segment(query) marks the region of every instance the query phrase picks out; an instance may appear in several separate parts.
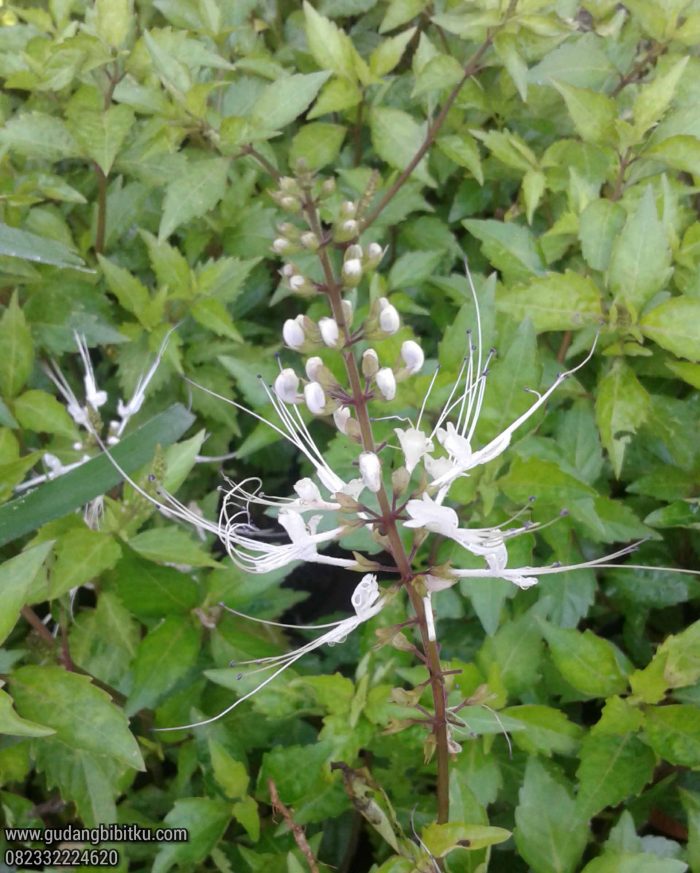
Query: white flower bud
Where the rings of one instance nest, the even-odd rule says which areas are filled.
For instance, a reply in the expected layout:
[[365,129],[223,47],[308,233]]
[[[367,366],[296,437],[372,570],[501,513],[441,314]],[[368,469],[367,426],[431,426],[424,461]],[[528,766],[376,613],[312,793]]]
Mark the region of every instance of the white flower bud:
[[384,367],[378,371],[375,378],[377,387],[385,400],[393,400],[396,394],[396,381],[392,368]]
[[292,291],[299,292],[303,290],[306,284],[305,277],[299,274],[295,274],[290,277],[289,281],[289,285]]
[[353,219],[348,220],[343,222],[341,226],[343,233],[349,238],[353,237],[357,235],[359,231],[359,225],[357,221]]
[[363,250],[361,246],[357,244],[351,244],[346,250],[344,256],[345,261],[356,259],[362,260],[363,256]]
[[323,341],[328,347],[336,347],[339,337],[339,331],[338,326],[335,320],[328,317],[324,317],[319,320],[319,327]]
[[329,178],[324,180],[322,184],[321,189],[324,194],[331,194],[335,191],[336,187],[335,178]]
[[406,340],[401,347],[401,356],[407,368],[411,374],[417,373],[423,367],[424,361],[424,354],[419,344],[412,340]]
[[341,206],[340,210],[342,215],[349,218],[354,218],[356,214],[357,210],[357,204],[351,201],[344,201]]
[[304,386],[304,396],[306,404],[310,412],[315,415],[321,414],[326,404],[325,394],[321,385],[317,382],[313,381]]
[[279,202],[280,202],[281,207],[290,212],[299,212],[301,208],[301,204],[300,200],[296,197],[287,195],[282,197]]
[[290,246],[290,241],[283,237],[279,237],[274,240],[272,246],[272,250],[277,254],[283,254]]
[[367,349],[362,355],[361,366],[363,375],[368,378],[372,378],[377,372],[379,368],[379,361],[377,353],[374,349]]
[[379,321],[380,328],[387,334],[393,334],[398,331],[400,324],[400,320],[398,312],[394,306],[385,298],[379,298],[379,304],[380,308]]
[[381,260],[384,254],[384,250],[377,242],[371,242],[367,248],[367,265],[373,269],[377,267]]
[[307,360],[305,367],[305,372],[310,381],[317,381],[318,374],[324,365],[322,359],[316,355]]
[[353,318],[354,315],[352,303],[348,300],[342,300],[341,305],[346,325],[351,326]]
[[299,378],[292,368],[285,368],[277,376],[274,383],[274,389],[276,394],[279,399],[286,403],[293,403],[298,399]]
[[347,424],[351,416],[351,410],[347,407],[340,407],[333,412],[333,419],[336,426],[339,431],[344,434],[347,432]]
[[280,177],[279,183],[280,189],[284,191],[290,192],[294,192],[298,190],[298,185],[296,181],[293,177],[285,177]]
[[297,349],[301,347],[305,340],[305,334],[300,320],[303,316],[298,316],[297,319],[288,319],[284,322],[283,329],[283,338],[286,345],[293,349]]
[[304,248],[311,251],[316,251],[319,247],[320,243],[316,234],[310,231],[301,234],[300,241]]
[[345,285],[352,287],[358,285],[362,277],[362,263],[360,259],[354,258],[344,262],[342,269],[342,278]]
[[293,264],[289,263],[285,263],[281,269],[281,273],[284,277],[288,279],[292,277],[296,272],[296,268]]
[[375,493],[379,491],[382,485],[380,460],[374,452],[361,452],[359,459],[359,467],[362,480],[364,485],[371,491]]

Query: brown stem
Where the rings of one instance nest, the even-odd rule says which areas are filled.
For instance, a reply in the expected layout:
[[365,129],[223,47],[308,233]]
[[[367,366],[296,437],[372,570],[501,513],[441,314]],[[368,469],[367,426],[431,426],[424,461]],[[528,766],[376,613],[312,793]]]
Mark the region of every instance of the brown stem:
[[462,78],[453,88],[435,119],[428,128],[425,138],[408,164],[371,212],[365,218],[362,223],[362,229],[366,230],[377,218],[406,182],[432,145],[465,82],[478,71],[483,57],[491,45],[496,34],[509,18],[517,4],[517,0],[511,0],[502,24],[489,30],[484,41],[464,67]]
[[557,354],[557,360],[560,364],[564,363],[568,350],[572,341],[573,334],[571,330],[567,330],[564,334]]
[[267,171],[269,175],[277,181],[281,178],[281,175],[271,162],[255,148],[251,145],[246,145],[241,150],[237,157],[251,156]]
[[268,783],[273,811],[281,814],[293,836],[298,847],[306,859],[311,873],[319,873],[318,863],[307,840],[305,833],[302,827],[295,822],[292,811],[281,801],[274,781],[270,778]]
[[667,50],[666,44],[658,43],[653,45],[645,55],[632,68],[629,72],[621,77],[618,83],[611,93],[611,97],[616,97],[626,86],[642,78],[651,64],[655,63],[659,56]]
[[[401,575],[401,581],[407,591],[417,619],[429,674],[435,712],[434,725],[437,753],[437,822],[442,823],[449,821],[449,755],[446,710],[446,692],[437,643],[429,638],[423,600],[412,584],[414,574],[399,533],[390,500],[382,484],[376,494],[382,515],[382,522],[395,563]],[[345,341],[342,354],[353,397],[353,402],[361,434],[363,450],[375,453],[376,449],[368,407],[368,398],[363,389],[362,380],[352,348],[351,333],[343,312],[341,288],[335,278],[327,249],[323,246],[318,253],[324,275],[326,289],[333,316]],[[310,228],[321,239],[322,230],[310,192],[306,191],[304,209]]]
[[41,638],[53,647],[56,641],[51,633],[31,607],[26,606],[21,609],[21,613],[23,617],[34,629]]
[[623,189],[625,174],[628,167],[632,161],[631,158],[631,151],[629,148],[620,158],[619,166],[612,192],[609,199],[613,201],[617,201],[621,198]]

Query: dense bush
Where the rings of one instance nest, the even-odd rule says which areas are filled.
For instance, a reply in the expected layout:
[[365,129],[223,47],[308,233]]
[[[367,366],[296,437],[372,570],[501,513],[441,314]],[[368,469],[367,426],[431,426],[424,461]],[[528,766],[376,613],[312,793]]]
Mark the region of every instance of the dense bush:
[[[321,0],[313,6],[284,0],[22,0],[0,7],[0,271],[0,545],[0,672],[0,796],[6,824],[32,826],[121,822],[188,827],[189,843],[119,845],[122,870],[302,871],[310,868],[401,873],[447,868],[452,871],[671,873],[700,868],[700,670],[699,579],[677,569],[697,567],[700,494],[700,237],[695,180],[700,178],[700,4],[695,0],[518,0]],[[188,530],[153,507],[167,489],[194,513],[216,518],[222,480],[261,476],[266,492],[287,494],[312,468],[280,435],[226,399],[274,418],[263,385],[299,358],[282,343],[282,324],[302,311],[315,321],[331,313],[309,284],[323,281],[312,242],[303,247],[295,178],[324,192],[320,218],[336,229],[336,245],[322,245],[334,270],[357,234],[341,228],[346,203],[359,204],[360,243],[387,246],[381,266],[349,293],[360,326],[387,296],[401,315],[401,330],[374,342],[382,362],[393,363],[405,341],[419,336],[427,364],[387,401],[374,400],[373,415],[415,417],[441,364],[423,414],[435,422],[463,360],[466,331],[477,324],[464,258],[474,275],[485,346],[497,349],[473,441],[482,447],[531,406],[564,369],[593,356],[512,437],[510,449],[457,481],[448,499],[471,528],[498,525],[524,507],[539,528],[509,546],[515,566],[583,563],[643,539],[633,562],[649,569],[584,568],[545,576],[525,591],[503,578],[464,579],[433,597],[450,706],[460,707],[451,743],[448,826],[435,794],[437,729],[429,733],[434,701],[412,628],[390,631],[414,615],[403,592],[337,647],[317,649],[225,717],[202,727],[156,732],[212,717],[253,686],[230,662],[278,655],[312,638],[307,630],[284,631],[226,612],[221,604],[256,617],[306,624],[347,616],[354,577],[340,569],[297,563],[258,577],[235,567],[205,528]],[[356,454],[326,416],[311,428],[331,468],[350,479]],[[482,566],[450,538],[434,538],[417,568]],[[386,563],[386,538],[363,527],[342,544]],[[375,422],[385,466],[402,464],[391,421]],[[309,277],[298,298],[280,271],[282,253]],[[310,841],[289,832],[269,783]],[[322,360],[341,381],[342,357],[326,348]],[[101,452],[97,431],[113,445],[113,463]]]

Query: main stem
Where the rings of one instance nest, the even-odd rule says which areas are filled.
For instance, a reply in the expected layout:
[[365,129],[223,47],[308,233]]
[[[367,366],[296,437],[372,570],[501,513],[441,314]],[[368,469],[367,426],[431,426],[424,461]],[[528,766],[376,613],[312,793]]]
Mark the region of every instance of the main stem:
[[[412,584],[414,575],[411,564],[401,539],[389,497],[382,484],[376,495],[382,514],[382,523],[403,584],[407,592],[417,619],[430,680],[434,709],[434,731],[436,742],[437,770],[437,823],[446,823],[449,819],[449,757],[446,710],[446,692],[437,643],[429,637],[423,600]],[[327,250],[323,246],[318,252],[324,275],[326,289],[333,316],[345,341],[342,354],[351,389],[364,451],[375,452],[376,446],[361,377],[352,347],[351,333],[343,312],[341,288],[335,278]],[[312,231],[321,239],[322,231],[313,201],[307,191],[305,206],[305,212]]]

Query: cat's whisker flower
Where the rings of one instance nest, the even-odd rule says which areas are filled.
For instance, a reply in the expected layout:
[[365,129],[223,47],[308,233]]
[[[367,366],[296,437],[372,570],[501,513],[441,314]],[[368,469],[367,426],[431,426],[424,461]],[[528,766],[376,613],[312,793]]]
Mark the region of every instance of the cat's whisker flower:
[[[179,730],[203,726],[218,721],[265,687],[305,655],[325,645],[331,646],[342,642],[358,627],[378,614],[383,608],[386,602],[386,597],[382,596],[375,575],[367,574],[359,581],[350,600],[356,613],[341,621],[327,625],[332,628],[315,639],[284,655],[267,657],[248,661],[236,662],[235,667],[259,665],[257,670],[249,671],[245,674],[241,673],[239,678],[268,670],[274,670],[270,675],[219,713],[207,719],[185,725],[155,729],[161,732]],[[252,620],[270,624],[280,624],[258,619]],[[235,614],[247,618],[252,618],[232,610]]]

